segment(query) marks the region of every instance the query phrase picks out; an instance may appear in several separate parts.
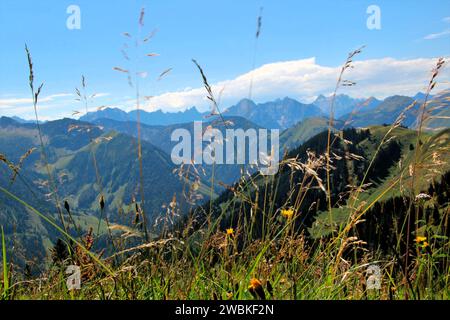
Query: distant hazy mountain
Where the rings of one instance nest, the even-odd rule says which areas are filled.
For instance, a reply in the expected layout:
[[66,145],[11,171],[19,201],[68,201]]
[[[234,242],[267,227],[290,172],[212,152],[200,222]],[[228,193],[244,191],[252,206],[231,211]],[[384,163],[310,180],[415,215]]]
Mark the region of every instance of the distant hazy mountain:
[[[306,119],[287,129],[281,133],[280,138],[280,144],[283,150],[290,150],[296,148],[309,139],[318,134],[324,131],[328,130],[329,122],[328,118],[324,117],[315,117]],[[334,123],[334,129],[337,130],[341,129],[343,125],[343,121],[335,120]]]
[[[177,129],[185,129],[190,132],[192,138],[194,135],[194,125],[192,121],[187,123],[175,124],[163,126],[161,125],[156,126],[152,125],[141,124],[141,135],[142,139],[156,146],[162,150],[168,155],[170,155],[174,146],[179,143],[176,141],[171,141],[171,134]],[[241,129],[246,130],[250,128],[258,129],[262,127],[242,117],[238,117],[224,116],[225,125],[220,117],[210,118],[202,124],[204,131],[207,126],[211,125],[222,132],[223,136],[226,137],[225,129]],[[107,130],[113,130],[137,137],[137,123],[133,121],[125,122],[108,119],[99,119],[93,122]],[[241,165],[216,165],[214,169],[217,181],[220,181],[229,184],[235,181],[241,175]],[[205,170],[205,174],[201,179],[208,184],[212,174],[212,166],[206,165],[201,166]]]
[[16,116],[14,116],[10,118],[20,123],[25,123],[28,121],[26,120]]
[[[364,127],[372,125],[390,124],[394,123],[397,118],[403,110],[414,102],[414,99],[410,97],[397,95],[386,98],[375,108],[368,110],[361,109],[351,115],[345,115],[341,117],[341,120],[346,120],[351,119],[350,125],[357,127]],[[419,105],[418,104],[413,107],[405,114],[405,118],[402,123],[405,126],[410,126],[414,123]]]
[[[47,122],[41,126],[49,165],[57,182],[60,197],[69,198],[72,207],[76,210],[90,212],[98,209],[98,199],[100,192],[97,183],[97,173],[93,162],[91,150],[95,150],[97,167],[102,183],[107,212],[112,213],[121,208],[121,204],[129,204],[134,196],[138,200],[139,163],[137,157],[137,142],[135,138],[128,135],[111,132],[106,132],[100,127],[92,124],[71,119],[63,119]],[[32,148],[37,148],[24,162],[22,172],[24,177],[33,176],[33,182],[27,186],[34,190],[40,190],[35,181],[47,179],[46,170],[41,160],[40,148],[37,130],[33,124],[21,124],[9,118],[1,117],[0,122],[0,150],[12,163],[18,163],[22,155]],[[172,173],[174,166],[169,155],[150,143],[143,141],[142,146],[142,154],[145,173],[143,178],[146,185],[151,187],[145,188],[146,210],[150,217],[159,212],[162,204],[170,202],[172,195],[182,191],[182,184]],[[8,186],[9,174],[0,178],[0,185]],[[22,182],[16,181],[15,185]],[[164,189],[164,195],[160,192]]]
[[[34,120],[28,120],[21,118],[17,116],[13,116],[10,118],[20,123],[36,123],[36,121]],[[47,121],[39,121],[39,123],[44,123]]]
[[[362,99],[353,98],[349,96],[344,94],[339,94],[341,95],[336,95],[334,103],[334,117],[338,118],[346,114],[351,113],[355,109],[362,108],[366,110],[369,110],[374,108],[382,102],[373,97],[366,99],[360,98]],[[319,95],[313,103],[321,109],[324,114],[329,115],[330,111],[330,107],[332,102],[332,96],[326,97],[323,95]]]
[[[320,95],[313,104],[305,104],[288,97],[267,102],[257,104],[253,101],[248,99],[242,99],[236,104],[222,111],[224,116],[235,116],[242,117],[264,128],[269,128],[286,129],[308,118],[325,116],[329,114],[329,110],[331,98]],[[172,112],[164,112],[160,110],[152,112],[140,111],[140,117],[141,123],[149,125],[169,125],[204,120],[208,112],[203,113],[192,107],[184,111]],[[345,95],[337,95],[335,102],[335,117],[337,118],[352,111],[356,107],[362,110],[371,110],[377,106],[382,102],[375,98],[363,99],[355,99]],[[107,119],[124,122],[137,120],[137,110],[126,112],[119,109],[108,108],[95,112],[90,112],[79,119],[83,121],[93,122],[99,119]]]
[[292,126],[298,122],[307,118],[320,116],[324,115],[318,107],[313,104],[304,104],[287,97],[286,98],[264,103],[256,104],[252,101],[248,99],[244,99],[235,105],[225,110],[223,114],[227,116],[239,116],[247,119],[262,127],[273,129],[285,129]]
[[[339,120],[348,121],[345,126],[363,127],[373,125],[392,124],[402,112],[405,110],[405,116],[401,125],[412,128],[417,128],[418,124],[419,109],[421,108],[426,97],[425,93],[420,92],[411,97],[396,95],[388,97],[382,101],[378,100],[374,103],[367,100],[360,106],[356,110],[353,114],[348,113],[341,116]],[[450,110],[449,106],[450,94],[450,90],[446,90],[429,96],[423,126],[423,130],[436,130],[450,127]],[[404,109],[409,107],[407,111]]]
[[97,119],[105,118],[120,121],[125,121],[129,120],[129,116],[128,113],[118,108],[104,108],[106,109],[96,111],[94,112],[89,112],[81,117],[80,118],[79,120],[84,121],[91,122]]
[[[190,108],[184,111],[172,112],[164,112],[159,110],[152,112],[140,112],[140,118],[142,123],[150,125],[168,125],[202,120],[206,113],[200,113],[195,106]],[[132,111],[128,113],[131,121],[135,121],[137,118],[137,111]]]
[[[423,126],[422,124],[424,130],[438,131],[450,127],[450,89],[439,93],[433,96],[428,98],[429,104],[428,102],[427,109],[432,111],[425,115]],[[415,128],[417,128],[418,124],[417,121],[414,125]]]
[[[141,123],[152,125],[166,125],[189,122],[199,120],[201,120],[205,114],[201,113],[194,107],[192,107],[184,111],[172,112],[164,112],[160,110],[149,112],[140,109],[140,117]],[[79,118],[83,121],[92,122],[98,119],[109,119],[119,121],[137,121],[137,110],[127,112],[117,108],[108,108],[94,112],[90,112]]]
[[[423,101],[426,97],[426,94],[422,92],[419,92],[412,98],[419,101]],[[430,96],[427,98],[431,100],[432,98],[431,94]]]

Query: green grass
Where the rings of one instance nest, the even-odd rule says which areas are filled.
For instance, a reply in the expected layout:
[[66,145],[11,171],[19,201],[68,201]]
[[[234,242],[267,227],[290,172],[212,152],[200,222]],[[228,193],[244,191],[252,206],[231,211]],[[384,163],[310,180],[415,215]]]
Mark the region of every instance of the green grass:
[[8,273],[8,269],[6,251],[6,246],[4,233],[3,226],[1,226],[1,231],[2,251],[2,255],[3,259],[2,259],[3,279],[3,288],[2,296],[3,300],[8,298],[9,284]]

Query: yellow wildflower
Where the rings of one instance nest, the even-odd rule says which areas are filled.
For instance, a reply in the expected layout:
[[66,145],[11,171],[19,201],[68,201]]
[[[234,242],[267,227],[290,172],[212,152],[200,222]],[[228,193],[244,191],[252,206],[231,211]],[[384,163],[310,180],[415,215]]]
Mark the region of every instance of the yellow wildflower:
[[248,288],[249,291],[255,299],[259,299],[257,298],[264,300],[265,298],[265,294],[261,281],[255,278],[253,278],[250,280],[250,284]]
[[232,236],[234,233],[234,229],[232,228],[228,228],[226,229],[226,233],[228,236]]
[[292,218],[294,214],[294,210],[290,208],[291,209],[283,209],[281,210],[281,214],[284,218],[288,219]]
[[262,286],[262,285],[261,281],[255,278],[252,278],[250,281],[249,289],[257,289],[257,288]]
[[417,244],[418,243],[421,243],[426,241],[427,239],[426,237],[422,236],[417,236],[415,240]]

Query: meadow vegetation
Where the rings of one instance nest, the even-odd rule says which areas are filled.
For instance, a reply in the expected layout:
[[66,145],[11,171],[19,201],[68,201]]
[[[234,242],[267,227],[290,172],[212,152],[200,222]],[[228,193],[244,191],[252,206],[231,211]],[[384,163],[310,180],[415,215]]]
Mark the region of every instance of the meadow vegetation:
[[[132,213],[124,218],[122,212],[106,212],[108,198],[102,185],[102,173],[95,159],[104,142],[95,137],[87,138],[99,147],[89,149],[91,165],[95,174],[92,190],[96,215],[72,216],[70,203],[59,197],[52,164],[46,151],[47,140],[41,131],[38,114],[41,85],[36,88],[31,55],[27,48],[30,86],[36,115],[36,132],[40,148],[23,155],[20,163],[12,163],[5,153],[0,159],[15,178],[21,178],[21,162],[32,154],[40,153],[48,179],[47,185],[57,211],[48,213],[15,195],[14,189],[0,187],[2,195],[17,203],[29,215],[50,226],[59,234],[59,240],[51,244],[45,269],[36,274],[14,268],[14,249],[8,248],[2,226],[2,269],[0,295],[4,299],[450,299],[450,230],[449,221],[450,201],[450,130],[430,131],[424,127],[437,103],[428,98],[436,87],[440,70],[444,67],[444,59],[438,59],[432,72],[424,101],[411,101],[391,124],[352,129],[351,122],[334,121],[334,101],[331,101],[329,117],[284,135],[289,148],[283,155],[278,173],[270,177],[244,170],[236,183],[222,186],[223,192],[218,193],[213,166],[209,184],[201,184],[202,170],[197,166],[184,164],[171,173],[181,181],[184,187],[181,195],[163,194],[167,201],[163,214],[151,219],[145,208],[144,190],[153,186],[146,185],[140,129],[132,161],[138,161],[139,179],[135,181],[138,198],[134,200]],[[218,125],[232,125],[223,117],[204,70],[195,60]],[[346,79],[346,73],[362,49],[351,52],[344,63],[336,85],[334,97],[342,87],[356,84]],[[81,266],[81,290],[68,290],[65,272],[68,265]],[[374,280],[368,271],[373,264],[380,268],[379,289],[371,289],[367,282]],[[402,125],[411,108],[417,109],[414,127],[407,128]],[[78,96],[88,112],[88,103],[84,76]],[[137,74],[133,81],[138,106],[142,103]],[[312,138],[302,141],[306,129],[313,131]],[[132,76],[132,71],[117,67],[119,72]],[[143,12],[138,23],[143,26]],[[326,130],[316,130],[314,125]]]

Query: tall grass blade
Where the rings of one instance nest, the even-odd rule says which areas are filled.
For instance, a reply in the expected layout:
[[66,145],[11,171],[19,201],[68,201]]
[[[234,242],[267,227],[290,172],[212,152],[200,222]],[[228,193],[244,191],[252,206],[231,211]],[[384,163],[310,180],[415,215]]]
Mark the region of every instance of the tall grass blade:
[[3,226],[1,226],[2,249],[3,265],[3,291],[2,298],[6,300],[8,296],[9,287],[8,270],[7,264],[6,247]]

